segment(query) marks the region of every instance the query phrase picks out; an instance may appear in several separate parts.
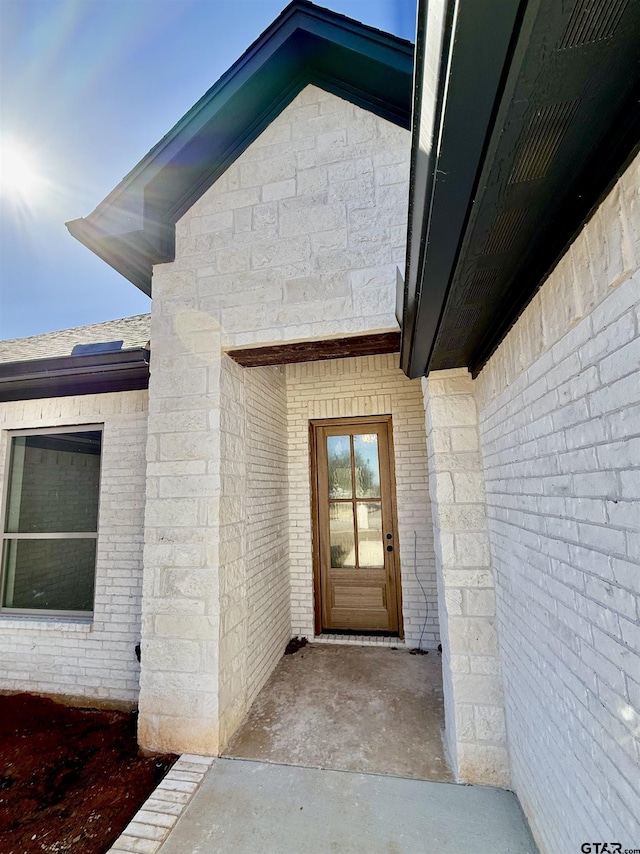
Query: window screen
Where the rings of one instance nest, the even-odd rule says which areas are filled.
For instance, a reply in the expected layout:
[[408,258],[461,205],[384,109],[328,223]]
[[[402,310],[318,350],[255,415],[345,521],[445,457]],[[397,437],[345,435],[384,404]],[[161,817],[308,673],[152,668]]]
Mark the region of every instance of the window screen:
[[68,432],[14,435],[11,439],[3,539],[2,582],[2,609],[63,613],[90,613],[93,609],[101,449],[101,430],[89,429]]

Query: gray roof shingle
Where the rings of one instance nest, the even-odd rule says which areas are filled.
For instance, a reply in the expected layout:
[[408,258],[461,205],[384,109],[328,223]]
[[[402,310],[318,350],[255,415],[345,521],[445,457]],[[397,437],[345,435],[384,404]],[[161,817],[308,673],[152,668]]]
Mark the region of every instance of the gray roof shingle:
[[150,313],[135,316],[18,339],[0,340],[0,363],[11,362],[71,355],[74,346],[81,344],[92,344],[123,340],[122,349],[127,349],[147,346],[150,338]]

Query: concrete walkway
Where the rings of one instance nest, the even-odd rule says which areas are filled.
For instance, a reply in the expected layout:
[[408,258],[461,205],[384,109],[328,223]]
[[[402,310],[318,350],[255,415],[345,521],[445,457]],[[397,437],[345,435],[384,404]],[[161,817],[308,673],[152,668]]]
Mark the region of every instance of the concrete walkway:
[[536,850],[516,797],[511,792],[487,787],[455,785],[445,759],[441,735],[443,712],[440,657],[436,654],[411,655],[405,650],[360,647],[311,645],[281,660],[229,747],[226,758],[215,760],[183,755],[111,849],[116,854],[334,854],[535,854]]
[[537,852],[514,794],[488,787],[464,786],[357,773],[319,770],[238,760],[217,759],[160,850],[161,854],[446,854],[533,854]]
[[442,690],[441,658],[436,651],[425,655],[412,655],[407,650],[313,644],[283,658],[254,703],[247,718],[225,752],[227,757],[327,769],[389,774],[394,776],[446,782],[454,779],[445,758],[442,737],[444,721]]

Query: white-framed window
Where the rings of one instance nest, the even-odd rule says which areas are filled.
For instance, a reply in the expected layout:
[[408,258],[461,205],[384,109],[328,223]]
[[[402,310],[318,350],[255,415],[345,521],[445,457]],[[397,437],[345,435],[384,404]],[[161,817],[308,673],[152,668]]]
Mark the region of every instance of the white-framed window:
[[89,617],[93,614],[103,425],[85,425],[56,428],[20,431],[10,433],[3,505],[1,588],[0,610],[5,614],[64,615],[75,617]]

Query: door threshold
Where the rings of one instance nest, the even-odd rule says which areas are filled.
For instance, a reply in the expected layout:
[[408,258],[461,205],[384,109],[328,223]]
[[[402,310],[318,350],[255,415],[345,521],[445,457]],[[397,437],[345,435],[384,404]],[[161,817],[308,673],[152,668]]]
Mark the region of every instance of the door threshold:
[[402,649],[406,648],[405,641],[397,637],[380,635],[354,634],[336,634],[323,632],[313,638],[313,643],[337,644],[356,646],[369,646]]

